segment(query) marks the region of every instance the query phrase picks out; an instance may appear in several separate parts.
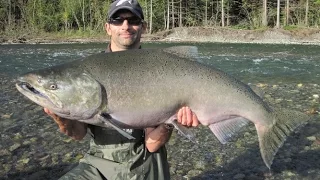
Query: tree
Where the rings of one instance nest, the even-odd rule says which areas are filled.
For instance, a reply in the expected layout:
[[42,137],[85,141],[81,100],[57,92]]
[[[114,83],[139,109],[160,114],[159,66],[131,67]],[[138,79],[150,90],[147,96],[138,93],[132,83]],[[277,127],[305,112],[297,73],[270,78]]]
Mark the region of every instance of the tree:
[[153,0],[150,0],[150,10],[149,25],[149,31],[150,35],[152,31],[152,27],[153,23],[152,25],[153,21],[152,23],[153,17]]
[[305,25],[308,26],[308,20],[309,6],[309,0],[306,0],[305,9]]
[[263,10],[262,19],[262,25],[264,26],[268,26],[267,13],[267,0],[263,0],[263,8],[262,12]]
[[280,28],[280,0],[277,0],[277,17],[276,24],[276,28]]
[[286,11],[285,16],[286,14],[285,19],[285,25],[289,25],[289,21],[290,11],[289,0],[286,0],[286,9],[285,7]]

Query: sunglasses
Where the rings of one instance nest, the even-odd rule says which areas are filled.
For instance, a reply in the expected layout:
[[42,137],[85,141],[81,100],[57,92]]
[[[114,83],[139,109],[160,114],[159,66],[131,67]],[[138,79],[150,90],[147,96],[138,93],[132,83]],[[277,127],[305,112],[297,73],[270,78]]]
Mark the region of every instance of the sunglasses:
[[123,18],[121,17],[111,18],[109,19],[109,23],[114,25],[119,26],[123,24],[124,20],[127,20],[128,24],[133,25],[139,25],[144,21],[138,17],[134,16],[132,17]]

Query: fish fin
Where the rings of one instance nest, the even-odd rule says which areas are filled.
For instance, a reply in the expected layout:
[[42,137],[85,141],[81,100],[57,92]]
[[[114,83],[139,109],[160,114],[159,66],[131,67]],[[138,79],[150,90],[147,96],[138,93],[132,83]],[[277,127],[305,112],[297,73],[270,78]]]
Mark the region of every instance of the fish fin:
[[209,125],[209,127],[211,130],[222,144],[224,144],[228,142],[235,133],[239,132],[241,128],[248,124],[249,122],[248,120],[242,117],[237,117],[235,118],[224,120],[220,122]]
[[265,93],[264,92],[261,88],[256,85],[250,85],[250,87],[254,92],[255,93],[260,97],[263,98]]
[[171,53],[183,58],[187,58],[196,59],[198,62],[199,57],[198,52],[198,48],[195,46],[172,46],[174,47],[165,48],[164,51],[167,52]]
[[109,126],[115,129],[116,130],[122,135],[131,140],[134,139],[135,139],[132,135],[128,133],[119,127],[114,123],[111,121],[114,120],[109,114],[101,114],[100,116],[99,114],[99,119],[108,126]]
[[273,120],[274,123],[270,126],[264,126],[257,124],[255,124],[259,140],[259,144],[262,158],[267,167],[270,169],[273,160],[275,155],[286,139],[290,134],[292,132],[298,127],[307,123],[308,120],[310,120],[310,117],[304,113],[291,110],[281,109],[283,110],[274,110],[272,113],[274,119]]
[[175,128],[176,129],[178,130],[179,134],[183,135],[184,136],[190,140],[191,141],[195,143],[197,143],[196,138],[195,140],[195,136],[190,130],[190,129],[176,122],[178,121],[175,120],[171,122],[170,122]]

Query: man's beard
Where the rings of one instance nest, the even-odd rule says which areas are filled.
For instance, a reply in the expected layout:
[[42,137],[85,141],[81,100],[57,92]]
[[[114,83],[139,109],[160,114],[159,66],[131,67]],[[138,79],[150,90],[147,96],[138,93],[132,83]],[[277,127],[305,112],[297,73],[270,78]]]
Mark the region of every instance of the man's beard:
[[126,39],[124,38],[120,39],[120,44],[123,46],[130,47],[136,44],[137,40],[137,35],[136,33],[133,37]]

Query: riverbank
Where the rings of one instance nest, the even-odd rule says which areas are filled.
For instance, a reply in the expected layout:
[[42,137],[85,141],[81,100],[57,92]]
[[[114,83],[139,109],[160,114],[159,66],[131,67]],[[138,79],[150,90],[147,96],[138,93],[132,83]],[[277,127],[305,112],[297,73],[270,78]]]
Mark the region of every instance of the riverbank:
[[[214,27],[184,27],[182,28],[176,28],[171,30],[163,31],[152,34],[143,34],[142,39],[143,42],[152,42],[156,41],[165,42],[208,42],[231,43],[256,43],[279,44],[313,44],[320,45],[320,28],[297,28],[290,30],[269,28],[257,30],[245,30],[228,28]],[[110,39],[105,34],[89,35],[90,37],[82,35],[75,35],[71,36],[67,35],[47,34],[41,34],[39,35],[23,35],[11,37],[7,36],[0,37],[0,44],[15,44],[19,43],[34,44],[42,44],[75,43],[105,42]]]

